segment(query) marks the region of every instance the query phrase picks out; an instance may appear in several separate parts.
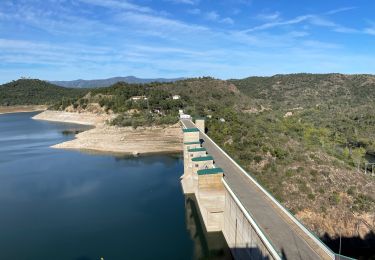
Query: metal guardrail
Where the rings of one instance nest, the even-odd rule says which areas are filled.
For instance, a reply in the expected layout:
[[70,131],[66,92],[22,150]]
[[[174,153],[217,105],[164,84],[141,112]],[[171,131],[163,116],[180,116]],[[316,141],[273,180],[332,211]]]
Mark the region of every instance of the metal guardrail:
[[353,258],[345,256],[339,254],[335,254],[335,260],[355,260],[357,259]]

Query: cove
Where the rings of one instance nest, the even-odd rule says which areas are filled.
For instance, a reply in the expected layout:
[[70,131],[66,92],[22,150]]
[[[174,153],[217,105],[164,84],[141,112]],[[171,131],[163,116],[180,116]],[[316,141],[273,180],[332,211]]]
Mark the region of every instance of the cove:
[[199,214],[192,198],[185,198],[182,193],[179,178],[183,171],[182,158],[178,155],[158,155],[143,157],[119,157],[53,149],[48,146],[75,138],[68,133],[86,130],[85,126],[37,121],[30,119],[36,113],[17,113],[0,115],[0,259],[38,260],[43,259],[72,259],[76,260],[103,259],[199,259],[203,258],[220,259],[229,259],[230,255],[221,234],[207,234],[199,220]]

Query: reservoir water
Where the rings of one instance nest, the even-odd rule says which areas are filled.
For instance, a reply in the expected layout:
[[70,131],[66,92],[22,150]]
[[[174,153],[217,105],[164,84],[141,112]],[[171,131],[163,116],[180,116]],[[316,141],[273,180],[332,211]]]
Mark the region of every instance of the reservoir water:
[[69,132],[83,130],[84,126],[38,121],[30,119],[36,113],[18,113],[15,114],[0,115],[0,259],[21,260],[64,260],[115,259],[199,259],[203,258],[228,259],[230,255],[221,234],[207,234],[202,226],[193,197],[184,197],[181,189],[179,178],[184,170],[181,156],[153,156],[133,158],[129,157],[119,157],[53,149],[48,146],[74,138]]

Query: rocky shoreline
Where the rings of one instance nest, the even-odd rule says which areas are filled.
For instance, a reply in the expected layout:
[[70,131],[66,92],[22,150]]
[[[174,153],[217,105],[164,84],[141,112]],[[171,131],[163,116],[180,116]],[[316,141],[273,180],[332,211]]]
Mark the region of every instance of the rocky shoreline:
[[43,111],[47,109],[47,106],[43,105],[27,105],[23,106],[0,106],[0,115],[2,114],[28,112],[32,112]]
[[33,117],[36,120],[41,120],[81,124],[94,126],[94,128],[83,132],[76,135],[74,140],[69,141],[52,146],[53,148],[64,149],[73,149],[93,151],[106,153],[110,153],[130,155],[154,154],[161,153],[178,153],[182,151],[182,132],[179,124],[170,126],[142,127],[135,129],[131,127],[118,127],[108,125],[107,121],[115,116],[104,114],[82,113],[55,111],[48,111],[48,110]]

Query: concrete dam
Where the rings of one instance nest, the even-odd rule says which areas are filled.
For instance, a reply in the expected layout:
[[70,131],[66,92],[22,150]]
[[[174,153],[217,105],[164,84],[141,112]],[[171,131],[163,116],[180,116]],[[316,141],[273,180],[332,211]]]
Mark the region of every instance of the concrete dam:
[[181,182],[184,193],[194,195],[196,199],[200,214],[207,232],[222,232],[234,259],[332,259],[351,259],[336,254],[304,226],[254,179],[215,143],[205,132],[205,120],[197,119],[194,124],[190,119],[181,119],[183,134],[184,173],[181,178]]

